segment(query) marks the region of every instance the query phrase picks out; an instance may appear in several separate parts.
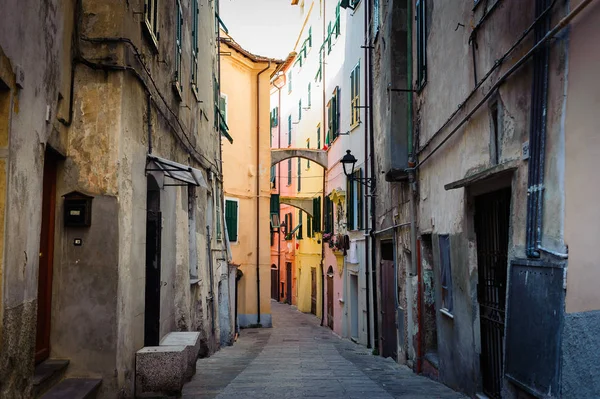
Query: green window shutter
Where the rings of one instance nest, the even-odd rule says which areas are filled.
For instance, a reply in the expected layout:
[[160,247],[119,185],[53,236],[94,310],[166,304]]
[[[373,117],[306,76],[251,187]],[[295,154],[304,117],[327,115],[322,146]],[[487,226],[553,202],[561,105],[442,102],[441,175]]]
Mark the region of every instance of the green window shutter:
[[288,75],[288,93],[291,93],[292,91],[292,71],[289,71],[287,77]]
[[320,209],[321,202],[321,198],[319,197],[315,197],[317,198],[313,198],[313,232],[320,232],[321,230],[321,207]]
[[221,95],[220,98],[219,104],[219,108],[223,117],[223,118],[227,124],[227,100],[225,96]]
[[237,242],[238,236],[237,228],[238,209],[238,205],[237,201],[226,200],[225,218],[227,227],[229,242]]
[[[363,191],[362,184],[358,184],[356,185],[357,193],[357,199],[358,207],[357,205],[358,221],[358,229],[362,230],[364,228],[363,219]],[[355,173],[358,179],[362,178],[362,169],[358,169]]]
[[331,20],[328,24],[327,33],[327,38],[328,54],[331,52],[332,45],[331,38],[332,31],[332,27]]
[[321,149],[321,128],[322,127],[318,126],[317,131],[317,148],[320,149]]
[[287,184],[288,186],[292,184],[292,161],[291,159],[292,158],[288,159],[288,163],[287,180]]
[[336,15],[335,28],[335,33],[336,37],[340,35],[340,5],[338,2],[338,5],[336,6],[335,17]]
[[303,224],[302,226],[303,218],[303,211],[300,210],[299,213],[299,227],[297,231],[297,239],[303,239]]
[[354,187],[355,185],[353,180],[347,178],[346,208],[347,214],[347,230],[354,230]]
[[292,142],[292,117],[290,114],[288,117],[288,146],[291,146]]
[[312,225],[312,217],[309,215],[307,215],[307,237],[312,238],[314,237],[314,233]]
[[298,106],[298,120],[300,121],[302,117],[302,101],[303,100],[299,99]]
[[309,27],[308,34],[308,45],[311,49],[312,47],[312,27]]
[[307,99],[308,101],[307,106],[310,107],[311,107],[311,84],[309,81],[308,86],[308,99]]
[[271,194],[270,201],[270,213],[273,213],[278,214],[279,212],[280,204],[279,200],[280,198],[279,194]]
[[325,221],[324,232],[327,233],[332,233],[333,231],[333,206],[332,202],[328,196],[325,196]]
[[297,158],[297,191],[300,192],[301,190],[301,158]]
[[[310,139],[308,139],[307,142],[307,149],[310,149]],[[310,160],[307,160],[307,168],[310,168]]]

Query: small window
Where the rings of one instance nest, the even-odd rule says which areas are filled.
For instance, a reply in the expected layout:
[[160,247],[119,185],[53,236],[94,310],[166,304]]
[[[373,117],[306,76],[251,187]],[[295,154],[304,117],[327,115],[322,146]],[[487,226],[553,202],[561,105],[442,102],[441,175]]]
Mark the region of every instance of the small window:
[[357,64],[351,73],[350,79],[351,81],[351,110],[350,114],[351,118],[351,127],[354,127],[358,125],[360,121],[360,110],[361,112],[360,103],[360,64]]
[[440,261],[441,282],[442,294],[442,309],[446,310],[448,313],[452,314],[453,308],[452,278],[450,252],[450,240],[448,235],[439,235]]
[[314,233],[312,223],[312,217],[309,215],[307,215],[307,237],[312,238],[314,237]]
[[288,163],[287,178],[287,185],[290,186],[291,186],[292,182],[292,158],[288,159]]
[[176,35],[175,63],[175,81],[177,85],[179,90],[181,90],[182,75],[181,71],[182,49],[182,40],[183,18],[183,14],[181,4],[178,0],[177,5]]
[[301,169],[302,171],[301,162],[301,158],[298,157],[297,160],[297,191],[300,192],[301,190]]
[[290,234],[294,227],[292,224],[293,222],[292,213],[287,213],[285,216],[285,230],[284,228],[285,236],[284,234],[285,240],[287,240],[288,241],[292,239],[292,234]]
[[198,22],[199,16],[199,9],[198,0],[192,0],[192,34],[191,47],[192,53],[191,74],[191,78],[192,90],[196,91],[198,82],[198,42],[199,26]]
[[228,238],[230,242],[238,242],[238,201],[234,200],[229,200],[227,199],[225,203],[225,221],[227,228]]
[[416,0],[416,26],[417,32],[416,36],[417,44],[417,88],[421,89],[425,85],[427,77],[426,72],[427,57],[426,50],[427,37],[426,14],[426,9],[425,0]]
[[159,36],[158,25],[159,27],[158,18],[158,4],[159,0],[145,0],[144,7],[144,25],[148,34],[149,34],[154,46],[157,51],[158,49],[158,40]]
[[288,146],[291,146],[292,142],[292,117],[290,114],[288,117]]

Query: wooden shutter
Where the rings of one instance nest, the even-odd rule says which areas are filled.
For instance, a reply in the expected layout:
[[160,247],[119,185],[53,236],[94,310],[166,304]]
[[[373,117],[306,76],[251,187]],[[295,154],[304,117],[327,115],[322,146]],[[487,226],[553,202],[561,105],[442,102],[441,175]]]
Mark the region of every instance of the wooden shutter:
[[301,209],[299,212],[299,226],[297,234],[297,239],[303,239],[303,224],[302,226],[303,218],[303,212]]
[[317,198],[313,198],[313,231],[316,232],[320,232],[321,230],[321,197],[315,197]]
[[312,217],[309,215],[307,215],[307,237],[313,238],[314,237],[314,233],[312,223]]
[[278,194],[271,194],[270,203],[270,213],[274,213],[278,214],[279,213],[280,201],[279,203],[280,195]]
[[290,114],[288,117],[288,146],[291,146],[292,140],[292,117]]
[[292,184],[292,161],[291,159],[292,158],[288,159],[288,163],[287,180],[287,184],[288,186]]
[[354,230],[354,187],[355,185],[353,180],[347,178],[346,208],[347,214],[347,230]]
[[301,158],[298,157],[297,160],[297,191],[300,192],[301,190]]
[[229,242],[236,242],[238,238],[238,233],[237,229],[238,229],[237,221],[238,209],[238,205],[237,201],[226,200],[225,213],[225,219],[227,227]]
[[[363,189],[362,184],[358,184],[356,185],[357,195],[357,200],[358,204],[357,209],[358,216],[357,220],[358,224],[357,228],[361,230],[364,228],[364,212],[363,208],[364,204],[363,199]],[[358,178],[362,178],[362,169],[359,169],[359,170],[355,172]]]

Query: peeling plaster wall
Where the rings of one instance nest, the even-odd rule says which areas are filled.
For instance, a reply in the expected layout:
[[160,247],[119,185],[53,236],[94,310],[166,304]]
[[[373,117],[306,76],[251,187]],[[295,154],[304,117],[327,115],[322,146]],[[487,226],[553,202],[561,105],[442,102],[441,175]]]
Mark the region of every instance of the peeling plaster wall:
[[[0,20],[0,76],[10,94],[2,93],[4,105],[0,118],[4,130],[0,142],[0,217],[3,228],[0,232],[0,268],[1,289],[0,314],[0,396],[18,398],[31,396],[37,301],[38,259],[40,236],[43,163],[45,145],[51,135],[59,136],[59,131],[53,131],[57,106],[56,101],[60,83],[60,49],[63,24],[62,9],[58,1],[18,1],[8,0],[3,2]],[[46,122],[47,106],[50,112],[50,123]],[[22,87],[17,87],[15,78],[22,82]]]
[[[419,231],[433,234],[435,285],[439,288],[439,251],[438,234],[450,234],[454,311],[454,320],[438,313],[437,320],[440,382],[471,395],[481,390],[479,357],[481,350],[476,286],[478,278],[475,234],[473,224],[473,196],[501,187],[492,185],[445,191],[444,185],[472,175],[492,166],[489,104],[484,104],[448,142],[419,168]],[[472,51],[468,43],[471,30],[457,25],[460,21],[468,27],[470,21],[479,19],[483,9],[478,6],[474,11],[471,3],[451,4],[427,1],[427,85],[414,97],[415,127],[420,147],[430,139],[474,87]],[[512,187],[508,259],[525,256],[525,242],[528,164],[521,160],[521,145],[528,140],[531,91],[531,60],[499,87],[498,96],[501,112],[499,163],[510,162],[517,167],[507,183]],[[560,36],[550,45],[550,59],[543,227],[543,245],[557,251],[563,251],[564,173],[560,160],[564,133],[560,122],[563,105],[565,54],[565,36]],[[534,2],[504,1],[485,21],[477,36],[476,59],[478,78],[484,75],[534,20]],[[529,36],[483,86],[488,88],[533,45],[533,38]],[[481,94],[476,94],[437,139],[418,157],[421,161],[481,98]],[[553,10],[552,25],[565,13],[564,4],[558,2]],[[517,394],[510,383],[504,383],[504,393],[510,397]],[[416,29],[413,25],[413,47],[416,51]],[[438,292],[435,307],[440,309],[441,299]]]

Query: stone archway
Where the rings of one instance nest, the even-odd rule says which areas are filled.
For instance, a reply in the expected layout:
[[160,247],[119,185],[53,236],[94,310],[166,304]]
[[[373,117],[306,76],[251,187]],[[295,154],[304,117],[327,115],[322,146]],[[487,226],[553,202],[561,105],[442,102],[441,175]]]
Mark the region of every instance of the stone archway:
[[327,167],[327,153],[325,150],[309,149],[292,149],[288,148],[284,149],[274,148],[276,149],[271,149],[271,167],[287,159],[294,158],[303,158],[309,160],[318,164],[326,169]]

